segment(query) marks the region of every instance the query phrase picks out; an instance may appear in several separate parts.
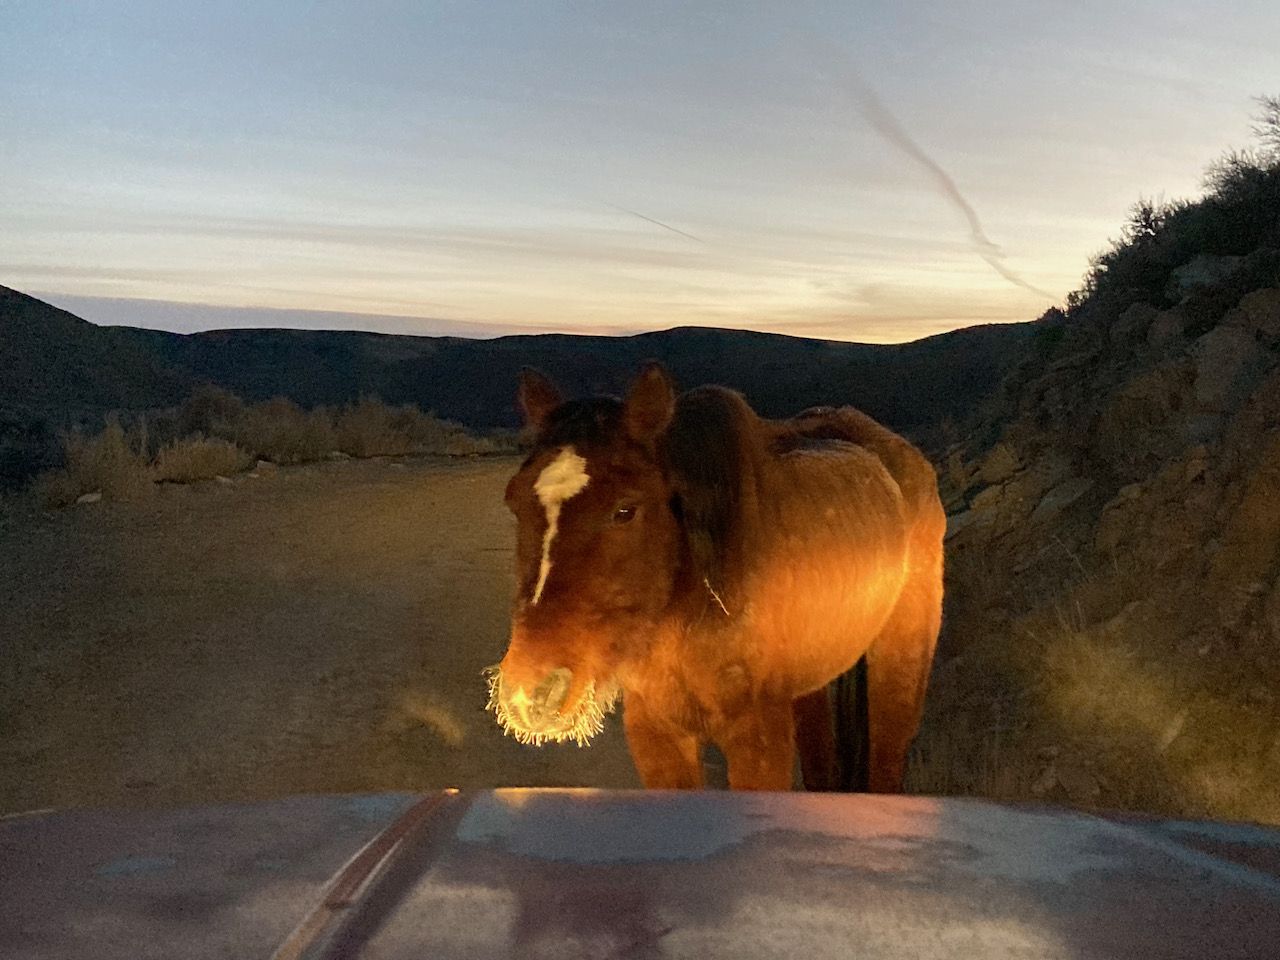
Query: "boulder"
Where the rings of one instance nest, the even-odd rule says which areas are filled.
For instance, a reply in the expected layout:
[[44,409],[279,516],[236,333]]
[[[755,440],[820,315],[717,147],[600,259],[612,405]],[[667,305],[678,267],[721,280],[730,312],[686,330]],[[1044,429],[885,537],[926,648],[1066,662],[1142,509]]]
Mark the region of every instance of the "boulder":
[[1231,312],[1234,325],[1239,325],[1253,333],[1266,344],[1273,347],[1280,344],[1280,288],[1263,288],[1249,293],[1242,298],[1236,311]]
[[1091,490],[1096,485],[1092,478],[1075,477],[1067,480],[1051,489],[1036,506],[1030,518],[1032,524],[1049,524],[1056,520],[1064,510]]
[[1126,480],[1138,480],[1146,477],[1152,469],[1178,455],[1187,442],[1186,412],[1191,403],[1193,369],[1183,361],[1163,363],[1127,381],[1107,398],[1094,427],[1092,442],[1095,453]]
[[102,500],[102,491],[95,491],[83,494],[76,498],[75,502],[77,505],[97,503]]
[[1109,330],[1109,338],[1112,344],[1121,346],[1135,343],[1146,339],[1148,329],[1152,322],[1160,313],[1156,308],[1146,303],[1135,303],[1125,310]]
[[1186,318],[1178,308],[1159,313],[1151,322],[1147,331],[1147,343],[1150,349],[1160,355],[1170,354],[1185,344]]
[[1192,348],[1194,363],[1194,398],[1200,411],[1214,413],[1227,413],[1237,408],[1251,392],[1266,369],[1271,357],[1250,332],[1238,325],[1224,323],[1207,332],[1196,341]]
[[1186,264],[1173,270],[1165,293],[1171,300],[1179,301],[1198,288],[1219,286],[1236,272],[1244,258],[1239,256],[1216,256],[1204,254],[1197,256]]
[[1007,444],[1002,442],[996,444],[983,460],[978,470],[978,479],[984,484],[988,486],[1001,483],[1011,477],[1020,468],[1019,459],[1015,451]]

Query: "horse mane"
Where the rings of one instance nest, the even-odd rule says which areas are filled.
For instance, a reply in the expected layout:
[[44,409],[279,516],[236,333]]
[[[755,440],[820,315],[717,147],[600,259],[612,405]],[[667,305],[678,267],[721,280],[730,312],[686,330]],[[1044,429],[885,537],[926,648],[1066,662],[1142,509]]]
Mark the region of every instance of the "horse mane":
[[662,441],[662,453],[676,493],[673,507],[685,531],[695,583],[702,580],[709,589],[706,600],[723,604],[728,612],[740,609],[738,591],[749,534],[749,517],[756,509],[757,480],[762,459],[766,456],[760,420],[739,393],[722,387],[708,386],[689,390],[678,399],[672,421]]

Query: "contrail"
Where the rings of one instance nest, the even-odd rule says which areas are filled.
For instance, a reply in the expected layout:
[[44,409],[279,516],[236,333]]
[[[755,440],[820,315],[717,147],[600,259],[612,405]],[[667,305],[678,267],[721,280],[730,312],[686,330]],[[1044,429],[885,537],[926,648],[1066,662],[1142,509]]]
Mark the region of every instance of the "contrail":
[[699,243],[704,244],[707,242],[700,238],[663,222],[635,211],[612,204],[606,204],[610,207],[620,212],[626,213],[676,234]]
[[952,178],[907,132],[861,77],[851,68],[846,68],[848,89],[871,126],[887,140],[917,162],[930,176],[946,198],[960,211],[968,223],[971,240],[979,256],[999,274],[1010,282],[1029,291],[1054,301],[1058,299],[1055,295],[1031,284],[1004,264],[1001,249],[988,238],[974,209],[961,192]]

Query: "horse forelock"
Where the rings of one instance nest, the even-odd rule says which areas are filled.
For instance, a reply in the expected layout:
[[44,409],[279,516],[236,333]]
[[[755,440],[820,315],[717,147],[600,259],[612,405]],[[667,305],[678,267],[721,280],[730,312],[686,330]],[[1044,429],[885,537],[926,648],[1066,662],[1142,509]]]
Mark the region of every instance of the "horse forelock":
[[622,428],[622,402],[613,397],[596,397],[588,399],[569,401],[556,408],[548,417],[537,439],[535,454],[540,450],[569,446],[581,449],[585,447],[600,447],[608,444],[618,436]]

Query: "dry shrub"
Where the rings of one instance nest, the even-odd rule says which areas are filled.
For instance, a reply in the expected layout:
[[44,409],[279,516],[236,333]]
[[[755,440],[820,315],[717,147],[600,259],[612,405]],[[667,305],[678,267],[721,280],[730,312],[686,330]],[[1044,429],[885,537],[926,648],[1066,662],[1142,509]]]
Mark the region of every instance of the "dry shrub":
[[421,415],[412,407],[390,408],[375,398],[363,397],[356,404],[343,409],[336,415],[335,430],[338,449],[352,457],[393,456],[413,452],[414,443],[411,434],[413,414]]
[[82,494],[98,492],[107,500],[133,500],[142,498],[152,490],[150,469],[144,452],[147,442],[144,423],[131,434],[127,434],[117,419],[110,418],[101,434],[87,437],[78,430],[63,434],[64,466],[60,469],[44,473],[36,480],[37,496],[48,507],[71,505]]
[[254,463],[254,458],[239,446],[220,438],[208,438],[197,435],[168,445],[162,448],[155,459],[153,476],[156,481],[184,483],[211,479],[218,475],[227,476],[247,469]]
[[254,457],[278,463],[296,463],[323,459],[338,447],[331,414],[323,406],[307,412],[289,399],[277,397],[244,409],[237,419],[218,425],[218,433],[251,453]]
[[230,392],[211,384],[204,384],[196,387],[179,410],[177,426],[180,436],[199,434],[210,436],[227,436],[226,432],[243,416],[246,406],[240,398]]
[[340,411],[336,418],[335,428],[339,450],[354,457],[393,456],[412,454],[464,455],[493,452],[498,447],[493,441],[472,436],[459,424],[441,419],[410,404],[394,407],[388,406],[376,398],[366,397]]

